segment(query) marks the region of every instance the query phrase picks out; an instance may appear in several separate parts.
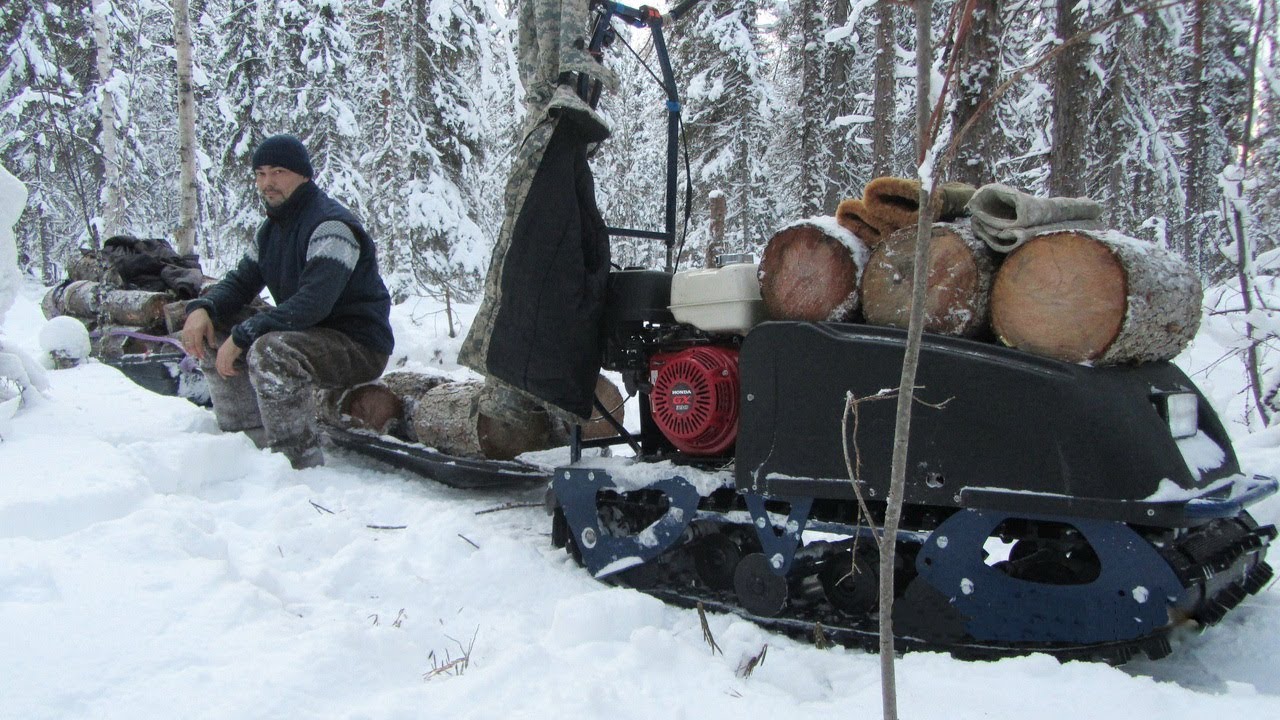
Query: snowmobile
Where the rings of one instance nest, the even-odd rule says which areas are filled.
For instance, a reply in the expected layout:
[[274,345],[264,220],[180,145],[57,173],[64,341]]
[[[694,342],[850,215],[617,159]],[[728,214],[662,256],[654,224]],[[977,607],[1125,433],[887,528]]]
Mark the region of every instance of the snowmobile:
[[[672,272],[679,100],[662,38],[663,17],[648,9],[596,2],[595,54],[611,40],[610,17],[652,30],[670,110],[666,232],[608,229],[610,234],[664,239],[668,248],[666,270],[631,268],[609,272],[603,314],[602,368],[618,372],[640,406],[640,431],[588,442],[574,436],[570,464],[554,469],[548,495],[554,540],[598,578],[633,586],[672,602],[735,613],[778,630],[875,648],[878,641],[879,559],[873,532],[885,519],[896,403],[873,401],[898,384],[906,345],[906,331],[872,325],[765,320],[751,257],[726,257],[719,268]],[[1273,578],[1264,554],[1277,529],[1255,523],[1245,508],[1277,491],[1276,478],[1242,474],[1222,422],[1193,382],[1168,361],[1102,368],[1062,362],[991,343],[926,333],[922,343],[902,518],[896,538],[893,621],[899,648],[949,651],[959,657],[996,657],[1033,652],[1122,663],[1140,651],[1155,659],[1169,653],[1172,629],[1188,624],[1211,625]],[[634,457],[584,457],[584,448],[626,443]],[[579,94],[594,103],[599,89],[583,81]]]
[[[1224,427],[1190,378],[1167,361],[1128,367],[1093,367],[1057,361],[983,342],[926,334],[917,377],[923,405],[913,418],[903,517],[896,541],[894,627],[902,648],[945,650],[966,658],[1035,652],[1120,662],[1141,651],[1156,659],[1170,652],[1169,631],[1188,621],[1210,626],[1273,577],[1263,556],[1277,529],[1257,525],[1244,508],[1277,491],[1275,478],[1242,475]],[[847,417],[850,398],[875,398],[898,382],[907,336],[900,329],[854,324],[771,321],[755,323],[754,299],[733,299],[739,265],[677,273],[628,269],[611,274],[606,361],[639,396],[641,428],[623,436],[635,449],[634,458],[583,458],[555,471],[550,488],[554,538],[599,578],[614,578],[669,600],[739,613],[772,628],[807,633],[818,627],[832,640],[874,647],[878,637],[879,559],[872,528],[881,526],[888,493],[895,403],[861,402],[854,432]],[[859,510],[859,492],[871,516]]]

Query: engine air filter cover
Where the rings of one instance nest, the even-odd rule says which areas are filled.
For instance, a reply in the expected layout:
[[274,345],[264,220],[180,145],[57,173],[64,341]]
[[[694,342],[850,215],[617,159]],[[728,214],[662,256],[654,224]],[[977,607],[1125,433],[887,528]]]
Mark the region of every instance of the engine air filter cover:
[[652,416],[662,433],[678,450],[693,455],[711,456],[721,454],[735,443],[738,428],[739,408],[738,352],[734,349],[705,346],[654,355],[649,363],[653,387],[651,395]]

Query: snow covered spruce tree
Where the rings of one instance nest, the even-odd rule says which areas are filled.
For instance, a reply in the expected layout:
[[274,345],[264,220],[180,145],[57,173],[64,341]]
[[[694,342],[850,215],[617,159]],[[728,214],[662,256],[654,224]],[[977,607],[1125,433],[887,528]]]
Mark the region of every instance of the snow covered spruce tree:
[[1178,249],[1204,277],[1221,277],[1232,269],[1214,250],[1222,230],[1221,195],[1215,178],[1224,166],[1235,159],[1235,150],[1242,140],[1243,119],[1246,114],[1248,93],[1245,68],[1253,21],[1258,7],[1255,0],[1191,0],[1189,21],[1190,58],[1184,71],[1185,87],[1180,126],[1187,143],[1182,161],[1185,175],[1185,203],[1176,234]]
[[727,195],[726,243],[729,249],[755,252],[758,258],[782,215],[777,205],[781,193],[778,179],[765,164],[765,150],[775,140],[768,132],[777,108],[758,22],[758,1],[707,0],[674,28],[672,45],[678,80],[685,86],[684,119],[690,151],[690,160],[694,191],[694,210],[682,259],[703,257],[708,237],[707,193],[718,189]]
[[101,167],[93,140],[97,134],[97,104],[93,95],[93,65],[91,16],[88,0],[53,0],[40,8],[28,3],[6,3],[0,8],[5,44],[0,62],[0,161],[28,187],[30,211],[23,214],[16,231],[20,254],[40,258],[41,275],[48,283],[58,279],[58,267],[77,246],[96,246],[99,240],[95,222]]
[[356,162],[356,150],[362,129],[356,97],[362,93],[351,30],[349,6],[341,0],[297,0],[278,4],[278,23],[269,28],[266,47],[272,48],[272,70],[282,80],[268,112],[260,115],[260,126],[264,134],[287,132],[298,136],[306,143],[318,178],[327,191],[361,217],[368,217],[367,195],[368,184]]
[[[618,77],[619,90],[602,94],[599,110],[611,123],[612,135],[602,143],[591,161],[596,184],[597,201],[606,223],[613,227],[657,231],[664,230],[667,130],[666,96],[658,79],[661,75],[648,31],[633,31],[629,26],[618,27],[619,37],[605,61]],[[665,262],[662,241],[642,238],[612,237],[611,244],[612,261],[619,265],[661,268]],[[682,210],[685,187],[682,183],[678,189],[677,207]],[[636,56],[626,49],[628,45],[635,51]]]
[[1149,9],[1110,0],[1093,0],[1083,3],[1058,2],[1053,12],[1058,42],[1085,33],[1090,41],[1073,43],[1059,51],[1051,66],[1052,134],[1047,191],[1054,195],[1087,195],[1104,203],[1110,224],[1133,234],[1144,228],[1152,239],[1169,242],[1206,278],[1224,273],[1225,265],[1211,251],[1221,233],[1220,199],[1214,176],[1231,158],[1233,145],[1239,142],[1245,86],[1241,49],[1247,45],[1252,3],[1235,0],[1212,3],[1196,0]]
[[833,213],[841,200],[861,192],[870,170],[870,156],[865,135],[871,117],[866,112],[867,88],[860,87],[871,73],[872,52],[856,25],[858,18],[850,16],[850,2],[843,0],[831,3],[814,0],[800,0],[789,4],[789,12],[782,13],[777,33],[784,53],[781,60],[787,71],[777,90],[782,101],[776,120],[775,142],[770,148],[769,165],[777,169],[786,200],[779,210],[784,218],[798,218]]
[[197,43],[197,61],[203,57],[208,66],[209,84],[207,99],[199,104],[197,129],[203,149],[212,165],[208,186],[203,191],[202,226],[198,233],[203,266],[211,275],[232,265],[249,245],[261,220],[260,205],[249,167],[251,154],[266,131],[262,118],[273,111],[271,87],[281,78],[277,68],[273,68],[266,44],[266,28],[275,25],[274,3],[258,0],[211,0],[196,25]]
[[407,2],[387,2],[366,11],[362,26],[371,76],[377,79],[376,91],[364,98],[369,127],[364,166],[378,202],[378,212],[366,216],[382,247],[384,267],[395,295],[420,290],[441,298],[470,299],[478,284],[490,233],[481,228],[478,211],[482,204],[473,184],[481,159],[484,122],[479,111],[479,89],[492,87],[494,81],[483,68],[499,52],[491,35],[497,10],[486,0],[414,0]]

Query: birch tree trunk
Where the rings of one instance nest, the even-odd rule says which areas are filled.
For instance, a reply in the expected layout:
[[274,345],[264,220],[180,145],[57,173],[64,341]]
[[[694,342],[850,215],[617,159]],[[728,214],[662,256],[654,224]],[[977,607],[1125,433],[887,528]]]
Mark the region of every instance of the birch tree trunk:
[[102,190],[99,197],[102,236],[109,237],[120,232],[122,212],[120,190],[119,140],[118,135],[115,90],[112,85],[114,73],[114,59],[111,48],[111,35],[108,24],[108,16],[115,12],[110,0],[94,0],[92,10],[97,75],[99,80],[98,99],[101,122],[101,127],[99,139],[103,162]]
[[175,48],[177,65],[178,123],[180,171],[179,223],[175,233],[175,248],[180,255],[190,255],[195,246],[195,233],[198,205],[196,178],[196,153],[195,106],[192,82],[192,43],[189,18],[188,0],[173,0]]
[[[904,503],[906,467],[915,382],[925,319],[926,295],[932,224],[928,213],[921,212],[918,217],[916,251],[913,263],[913,291],[906,346],[897,398],[891,472],[880,551],[880,643],[879,647],[882,679],[883,720],[897,720],[895,653],[893,626],[896,550],[896,539]],[[927,132],[929,121],[930,77],[932,53],[931,28],[932,23],[931,0],[915,0],[917,88],[917,134],[922,164],[931,142]],[[928,207],[936,180],[921,176],[920,207]]]

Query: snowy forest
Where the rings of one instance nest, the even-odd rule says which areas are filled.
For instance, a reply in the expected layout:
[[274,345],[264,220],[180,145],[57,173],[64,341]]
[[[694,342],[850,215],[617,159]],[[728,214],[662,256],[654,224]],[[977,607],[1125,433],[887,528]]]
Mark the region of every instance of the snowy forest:
[[[1001,182],[1041,195],[1092,197],[1105,205],[1111,227],[1176,248],[1210,284],[1235,275],[1239,265],[1280,242],[1280,127],[1272,121],[1279,99],[1276,0],[1057,0],[936,0],[931,15],[932,100],[943,144],[955,139],[955,161],[941,169],[942,181]],[[502,186],[523,113],[517,51],[517,0],[189,0],[196,117],[198,206],[195,247],[208,273],[217,275],[235,261],[261,218],[247,162],[256,142],[277,131],[298,134],[311,148],[319,184],[363,217],[380,247],[382,267],[399,299],[420,293],[475,301],[502,216]],[[691,214],[679,222],[686,266],[701,264],[708,238],[707,196],[718,191],[728,198],[727,245],[758,254],[776,229],[799,218],[828,214],[877,175],[915,176],[917,166],[916,25],[913,3],[869,0],[708,0],[666,31],[683,101],[680,209],[689,186]],[[174,5],[163,0],[11,0],[0,6],[0,160],[32,193],[17,232],[23,269],[47,284],[57,282],[64,260],[117,234],[172,238],[179,219],[180,176]],[[605,58],[622,83],[600,103],[615,132],[592,156],[599,201],[610,226],[660,230],[663,210],[666,105],[647,33],[618,24],[618,39]],[[654,241],[616,239],[615,264],[658,266],[661,250]]]

